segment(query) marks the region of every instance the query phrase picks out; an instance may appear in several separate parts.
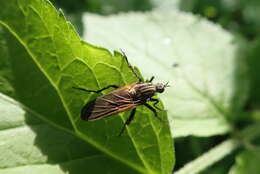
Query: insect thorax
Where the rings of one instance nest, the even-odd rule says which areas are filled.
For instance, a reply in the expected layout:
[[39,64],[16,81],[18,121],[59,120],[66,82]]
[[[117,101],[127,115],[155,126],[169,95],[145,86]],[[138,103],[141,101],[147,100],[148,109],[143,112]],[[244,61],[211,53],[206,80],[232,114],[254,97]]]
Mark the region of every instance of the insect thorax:
[[155,95],[156,89],[155,85],[151,83],[138,83],[129,91],[136,100],[140,100],[145,101],[149,98],[150,98]]

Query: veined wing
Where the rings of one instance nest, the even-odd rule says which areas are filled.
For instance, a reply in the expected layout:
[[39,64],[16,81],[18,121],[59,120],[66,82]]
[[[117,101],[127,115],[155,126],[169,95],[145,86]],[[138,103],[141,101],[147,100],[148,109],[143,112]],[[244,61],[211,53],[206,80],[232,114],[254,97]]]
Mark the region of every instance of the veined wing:
[[92,101],[88,103],[82,108],[81,113],[81,118],[84,120],[89,120],[89,121],[101,119],[118,113],[124,111],[135,108],[136,107],[141,104],[140,101],[134,101],[128,91],[130,89],[127,87],[122,87],[102,96],[99,97]]

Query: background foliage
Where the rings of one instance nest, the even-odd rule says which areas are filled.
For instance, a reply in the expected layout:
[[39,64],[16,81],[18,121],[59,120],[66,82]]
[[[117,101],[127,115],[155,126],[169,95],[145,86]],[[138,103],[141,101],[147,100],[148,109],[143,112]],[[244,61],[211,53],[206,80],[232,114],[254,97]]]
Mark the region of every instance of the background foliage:
[[[133,173],[171,173],[176,158],[174,173],[180,174],[201,173],[221,174],[225,173],[234,174],[259,173],[260,169],[257,162],[260,157],[259,148],[260,138],[260,80],[259,76],[260,56],[259,20],[260,4],[257,0],[246,1],[224,0],[213,1],[197,0],[174,1],[170,0],[127,0],[123,1],[113,0],[106,0],[51,1],[56,8],[61,8],[64,13],[56,11],[49,2],[44,0],[30,1],[8,1],[0,0],[4,7],[0,14],[0,92],[0,153],[0,173],[7,173],[58,173]],[[88,88],[98,88],[115,82],[122,85],[135,80],[118,52],[110,53],[105,49],[118,50],[121,48],[126,52],[131,63],[137,66],[145,79],[155,74],[157,82],[170,81],[171,87],[160,96],[167,111],[170,128],[161,124],[144,108],[139,107],[137,117],[121,139],[115,136],[128,113],[95,123],[89,124],[78,120],[78,112],[83,104],[96,96],[71,90],[71,86],[82,86]],[[88,42],[82,42],[75,30]],[[73,26],[66,22],[63,13]],[[172,144],[174,136],[175,156]],[[166,121],[166,113],[162,114]],[[93,46],[88,43],[102,47]]]

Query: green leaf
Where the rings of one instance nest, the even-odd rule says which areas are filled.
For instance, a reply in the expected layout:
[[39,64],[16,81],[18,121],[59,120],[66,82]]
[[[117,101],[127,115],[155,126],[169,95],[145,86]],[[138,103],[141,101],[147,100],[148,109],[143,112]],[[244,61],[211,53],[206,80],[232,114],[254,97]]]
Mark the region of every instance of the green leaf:
[[254,149],[248,150],[245,151],[240,154],[236,157],[236,162],[235,164],[231,169],[229,173],[230,174],[248,174],[248,173],[252,174],[256,174],[260,173],[260,168],[259,164],[260,156],[260,147],[255,147]]
[[199,136],[209,136],[226,133],[231,130],[231,125],[229,122],[237,119],[238,114],[245,102],[247,96],[248,78],[246,70],[247,66],[246,62],[239,51],[240,44],[235,42],[231,34],[225,31],[218,26],[198,17],[185,13],[174,10],[170,11],[157,11],[146,13],[133,13],[117,15],[107,17],[90,14],[85,14],[84,19],[86,29],[84,37],[87,41],[113,49],[123,48],[131,62],[141,68],[141,72],[149,79],[154,74],[156,81],[163,82],[170,81],[171,87],[166,90],[161,96],[170,117],[171,129],[175,137],[192,135]]
[[34,113],[29,110],[24,109],[20,104],[8,97],[0,93],[0,143],[0,174],[13,174],[22,173],[33,174],[37,173],[41,174],[49,173],[47,174],[73,173],[82,174],[87,172],[92,173],[119,173],[119,171],[123,173],[135,173],[135,171],[127,166],[105,155],[89,144],[74,136],[65,132],[55,128],[38,119],[36,113]]
[[[121,54],[115,52],[113,55],[104,48],[96,47],[82,41],[77,34],[71,24],[67,22],[61,12],[58,13],[48,1],[44,0],[13,0],[1,3],[0,22],[6,30],[5,34],[9,51],[9,58],[6,58],[10,65],[11,73],[15,80],[10,82],[15,91],[15,98],[32,111],[39,117],[49,123],[61,129],[70,133],[75,134],[98,150],[104,156],[112,157],[114,161],[129,168],[132,173],[167,174],[171,172],[174,164],[173,144],[167,120],[166,112],[162,112],[161,116],[165,121],[164,125],[156,119],[149,110],[143,107],[139,108],[134,121],[127,129],[124,135],[120,137],[117,136],[129,112],[123,113],[119,116],[115,116],[93,122],[84,122],[79,119],[79,113],[84,104],[98,96],[95,94],[90,94],[75,90],[71,87],[76,86],[91,89],[98,89],[109,84],[114,83],[118,85],[122,85],[137,81],[129,69]],[[118,167],[112,173],[124,173],[126,167]],[[105,165],[109,166],[108,160],[100,159],[99,165]],[[93,168],[92,173],[98,173],[102,169],[97,168],[95,172]],[[45,150],[35,144],[40,150]],[[47,169],[42,169],[45,174]]]

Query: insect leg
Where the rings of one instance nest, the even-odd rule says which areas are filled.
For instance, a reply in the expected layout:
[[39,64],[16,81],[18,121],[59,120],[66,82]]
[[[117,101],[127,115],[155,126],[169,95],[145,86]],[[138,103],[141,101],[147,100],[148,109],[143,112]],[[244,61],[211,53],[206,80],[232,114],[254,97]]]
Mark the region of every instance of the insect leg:
[[152,82],[153,81],[155,77],[153,75],[149,81],[150,82]]
[[159,100],[155,98],[150,98],[150,101],[154,102],[153,105],[155,108],[161,111],[163,110],[156,105],[159,103]]
[[115,88],[115,89],[120,87],[116,85],[108,85],[108,86],[98,90],[90,90],[82,88],[76,87],[72,87],[72,88],[80,90],[87,92],[93,92],[98,93],[102,92],[102,91],[107,89],[110,88]]
[[137,73],[129,62],[125,53],[125,51],[124,53],[121,49],[122,55],[123,53],[124,58],[126,61],[128,65],[128,66],[137,78],[138,78],[139,82],[143,82],[142,78],[137,74],[139,73]]
[[145,81],[148,82],[152,82],[153,81],[155,77],[153,76],[148,80]]
[[126,125],[129,125],[133,119],[136,111],[136,108],[132,109],[132,110],[129,117],[128,118],[124,124],[119,134],[120,137],[123,132],[124,132]]
[[156,110],[151,106],[147,103],[145,103],[144,106],[145,106],[154,113],[154,116],[160,120],[161,121],[162,121],[160,117],[158,115]]

